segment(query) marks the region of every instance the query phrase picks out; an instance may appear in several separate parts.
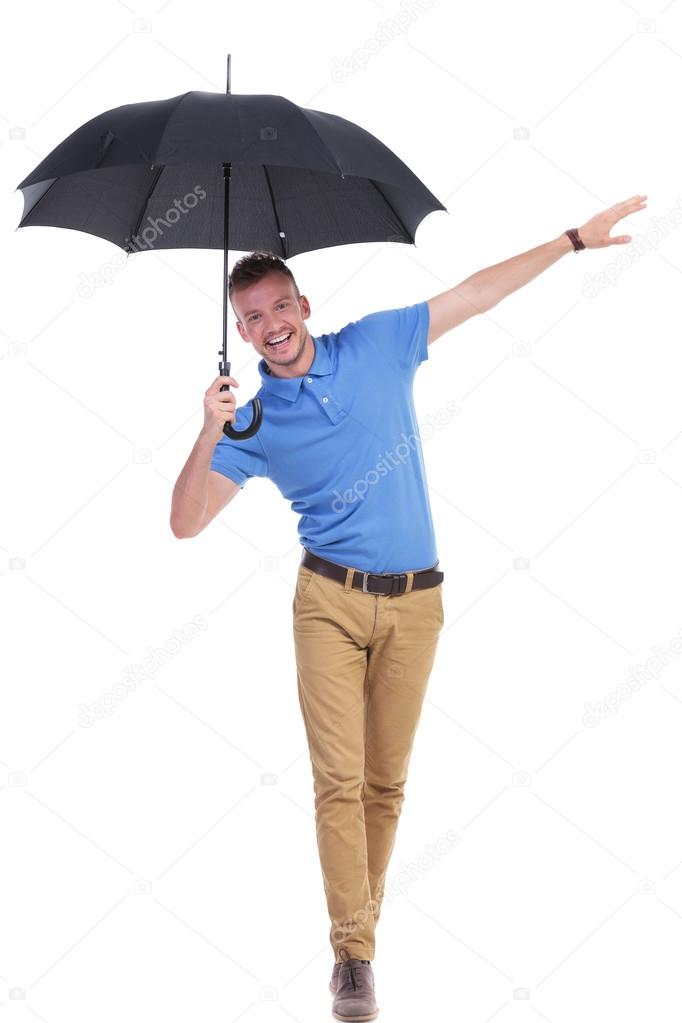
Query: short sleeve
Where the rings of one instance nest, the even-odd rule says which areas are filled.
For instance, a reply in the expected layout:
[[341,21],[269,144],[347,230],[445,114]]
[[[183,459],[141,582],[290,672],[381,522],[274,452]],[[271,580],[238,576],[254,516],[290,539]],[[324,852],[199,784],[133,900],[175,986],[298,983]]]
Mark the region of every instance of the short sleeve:
[[[257,433],[242,441],[231,439],[223,434],[216,444],[210,465],[210,469],[225,475],[243,487],[248,479],[254,476],[268,477],[268,461]],[[251,419],[252,413],[250,404],[237,409],[234,425],[236,429],[245,429]]]
[[424,301],[412,305],[371,313],[357,321],[357,326],[363,334],[373,341],[383,354],[393,356],[404,369],[413,371],[428,358],[428,336],[430,320],[428,302]]

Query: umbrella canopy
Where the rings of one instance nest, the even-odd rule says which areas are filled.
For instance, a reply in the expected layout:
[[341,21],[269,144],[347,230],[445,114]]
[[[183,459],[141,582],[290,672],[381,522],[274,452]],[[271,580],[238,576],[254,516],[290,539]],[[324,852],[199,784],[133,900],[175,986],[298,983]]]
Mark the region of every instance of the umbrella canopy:
[[[305,251],[358,242],[391,241],[413,244],[417,226],[428,213],[446,209],[396,155],[366,130],[336,115],[304,108],[280,96],[230,93],[230,58],[228,54],[226,94],[192,91],[168,99],[124,105],[97,115],[66,138],[19,184],[25,204],[19,226],[51,226],[78,230],[101,237],[130,252],[178,248],[224,249],[223,338],[219,374],[230,375],[227,348],[228,250],[266,249],[286,259]],[[234,439],[245,439],[257,431],[262,419],[262,401],[252,398],[252,424],[239,432],[226,421],[223,433]]]
[[152,248],[223,248],[224,164],[231,164],[228,250],[268,249],[286,259],[306,251],[350,243],[382,241],[413,243],[417,227],[427,213],[445,208],[402,161],[368,131],[336,115],[302,108],[283,97],[193,91],[169,99],[125,105],[97,115],[66,138],[19,184],[25,203],[19,227],[39,225],[69,228],[94,234],[132,252],[141,229],[199,187],[207,194],[154,240]]

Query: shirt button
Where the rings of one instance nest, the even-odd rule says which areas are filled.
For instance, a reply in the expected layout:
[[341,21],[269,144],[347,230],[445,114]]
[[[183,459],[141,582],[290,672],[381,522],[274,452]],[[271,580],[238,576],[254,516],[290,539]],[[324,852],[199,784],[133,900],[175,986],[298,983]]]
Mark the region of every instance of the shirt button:
[[322,400],[324,403],[328,402],[328,397],[326,396],[324,396]]
[[307,380],[308,383],[311,383],[312,382],[312,378],[310,377],[308,377]]

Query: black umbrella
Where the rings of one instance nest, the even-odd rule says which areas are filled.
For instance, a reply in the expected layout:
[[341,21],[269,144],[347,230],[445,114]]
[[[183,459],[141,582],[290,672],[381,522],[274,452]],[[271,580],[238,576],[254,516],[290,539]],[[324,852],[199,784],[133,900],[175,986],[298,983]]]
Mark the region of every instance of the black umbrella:
[[[99,114],[67,137],[17,187],[23,192],[24,208],[19,226],[54,226],[82,231],[107,239],[128,252],[174,248],[222,248],[224,256],[223,291],[223,337],[219,375],[230,375],[227,347],[228,250],[266,249],[286,259],[305,251],[357,242],[392,241],[413,244],[417,227],[429,212],[446,209],[397,156],[366,130],[338,116],[301,107],[278,95],[231,95],[229,54],[226,94],[192,91],[169,99],[129,104]],[[242,432],[225,423],[224,434],[237,440],[251,436],[259,429],[263,414],[260,399],[252,398],[252,423]]]

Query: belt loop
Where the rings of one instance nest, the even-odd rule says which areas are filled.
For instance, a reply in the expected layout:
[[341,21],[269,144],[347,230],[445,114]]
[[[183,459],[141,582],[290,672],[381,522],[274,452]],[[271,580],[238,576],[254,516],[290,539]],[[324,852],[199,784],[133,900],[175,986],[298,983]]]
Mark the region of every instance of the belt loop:
[[345,585],[344,589],[347,594],[352,588],[352,584],[355,571],[354,569],[349,567],[346,572],[346,576]]
[[414,573],[409,571],[406,572],[407,580],[406,587],[404,591],[405,594],[410,592],[412,590],[412,586]]

